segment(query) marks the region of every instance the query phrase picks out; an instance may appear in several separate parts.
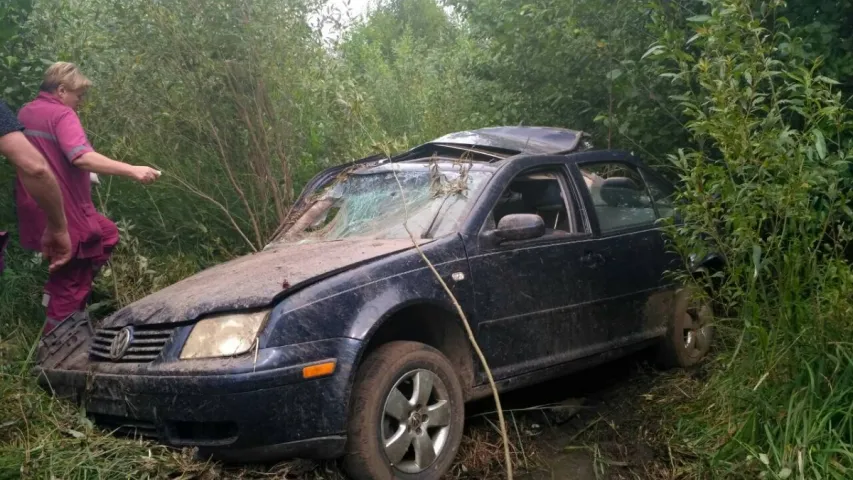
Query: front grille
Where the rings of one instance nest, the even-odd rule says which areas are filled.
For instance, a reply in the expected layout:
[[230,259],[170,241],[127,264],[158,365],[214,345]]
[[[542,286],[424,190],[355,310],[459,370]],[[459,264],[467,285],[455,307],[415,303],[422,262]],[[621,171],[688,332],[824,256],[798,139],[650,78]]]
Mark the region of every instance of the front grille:
[[120,436],[127,436],[135,438],[142,438],[155,439],[159,436],[155,426],[152,422],[124,417],[101,414],[89,414],[95,424],[115,435]]
[[157,358],[170,338],[175,329],[171,328],[149,329],[134,329],[131,342],[126,352],[117,360],[111,359],[110,348],[113,340],[122,328],[97,329],[89,351],[90,356],[95,359],[129,363],[134,362],[139,363],[152,361]]

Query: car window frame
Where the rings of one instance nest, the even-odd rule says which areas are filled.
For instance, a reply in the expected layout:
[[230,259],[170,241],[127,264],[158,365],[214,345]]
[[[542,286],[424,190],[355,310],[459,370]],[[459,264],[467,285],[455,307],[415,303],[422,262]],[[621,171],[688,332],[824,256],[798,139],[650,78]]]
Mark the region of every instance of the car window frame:
[[[580,190],[586,209],[587,218],[594,219],[593,233],[596,237],[603,238],[628,234],[650,230],[659,229],[660,216],[650,190],[643,174],[643,168],[635,163],[622,158],[609,158],[605,159],[593,159],[574,162],[571,166],[571,171],[576,188]],[[643,183],[643,187],[650,200],[655,219],[652,223],[624,227],[613,231],[603,232],[591,193],[584,180],[582,168],[592,165],[604,165],[607,164],[618,164],[634,171],[639,175]]]
[[[664,187],[666,194],[665,198],[671,198],[677,191],[674,185],[669,182],[660,175],[648,168],[643,166],[638,166],[637,169],[642,177],[648,194],[651,200],[656,216],[658,222],[671,217],[663,217],[658,208],[658,199],[653,196],[647,178],[651,178],[658,184]],[[672,218],[678,217],[674,211]]]
[[487,230],[488,220],[500,198],[500,194],[487,209],[487,215],[477,231],[478,242],[482,251],[509,250],[531,246],[566,243],[590,238],[593,234],[586,210],[575,185],[569,168],[568,159],[562,162],[541,164],[527,167],[513,174],[509,181],[505,182],[501,190],[502,194],[517,177],[533,173],[544,172],[556,174],[563,193],[566,210],[571,217],[570,221],[576,231],[564,236],[541,237],[527,240],[502,242],[498,246],[483,240]]

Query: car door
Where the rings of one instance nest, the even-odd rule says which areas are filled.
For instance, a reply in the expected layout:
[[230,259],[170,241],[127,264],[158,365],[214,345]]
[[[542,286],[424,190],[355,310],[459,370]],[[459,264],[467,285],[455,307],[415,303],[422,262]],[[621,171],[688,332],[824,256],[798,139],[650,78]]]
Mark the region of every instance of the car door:
[[[519,171],[508,181],[499,197],[491,202],[491,207],[469,259],[475,290],[475,306],[479,320],[477,336],[494,376],[499,379],[565,361],[586,344],[585,336],[577,327],[585,325],[588,305],[602,296],[605,286],[588,245],[593,239],[588,224],[578,210],[578,192],[569,180],[567,164],[562,162]],[[547,229],[544,236],[529,240],[490,244],[488,232],[494,230],[502,217],[514,213],[533,213],[542,217]]]
[[601,349],[625,345],[654,337],[662,333],[672,298],[671,283],[666,276],[667,269],[672,266],[671,255],[667,254],[663,232],[658,221],[659,217],[647,184],[637,165],[627,157],[615,157],[611,156],[606,159],[577,162],[572,169],[574,179],[580,190],[593,227],[595,241],[591,251],[600,258],[600,271],[604,283],[603,300],[597,303],[594,309],[594,322],[608,326],[594,331],[592,340]]

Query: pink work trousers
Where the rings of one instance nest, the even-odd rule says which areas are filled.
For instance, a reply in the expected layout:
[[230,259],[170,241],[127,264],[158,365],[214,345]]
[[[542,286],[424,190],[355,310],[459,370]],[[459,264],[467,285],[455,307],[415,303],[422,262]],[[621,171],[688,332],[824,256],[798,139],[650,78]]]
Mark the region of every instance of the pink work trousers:
[[108,261],[113,250],[119,241],[119,233],[114,223],[98,214],[97,218],[102,230],[103,253],[95,257],[82,259],[78,258],[73,258],[65,265],[50,275],[44,289],[48,296],[47,313],[47,320],[45,324],[43,334],[47,334],[75,312],[84,310],[86,302],[91,292],[95,276],[100,268]]

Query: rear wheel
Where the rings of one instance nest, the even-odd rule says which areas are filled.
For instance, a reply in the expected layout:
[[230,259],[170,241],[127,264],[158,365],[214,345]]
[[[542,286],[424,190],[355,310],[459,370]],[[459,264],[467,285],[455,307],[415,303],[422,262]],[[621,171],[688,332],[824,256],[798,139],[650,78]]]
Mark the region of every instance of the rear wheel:
[[666,334],[662,341],[659,358],[660,362],[667,367],[691,367],[704,359],[710,349],[714,334],[713,319],[713,310],[708,302],[701,297],[692,293],[692,289],[684,288],[676,292],[675,311],[669,323]]
[[357,480],[381,480],[397,478],[416,480],[438,480],[449,470],[461,441],[464,422],[464,405],[461,385],[451,363],[438,351],[424,344],[413,342],[396,341],[381,346],[367,358],[359,369],[353,391],[348,428],[348,439],[345,466],[349,474]]

